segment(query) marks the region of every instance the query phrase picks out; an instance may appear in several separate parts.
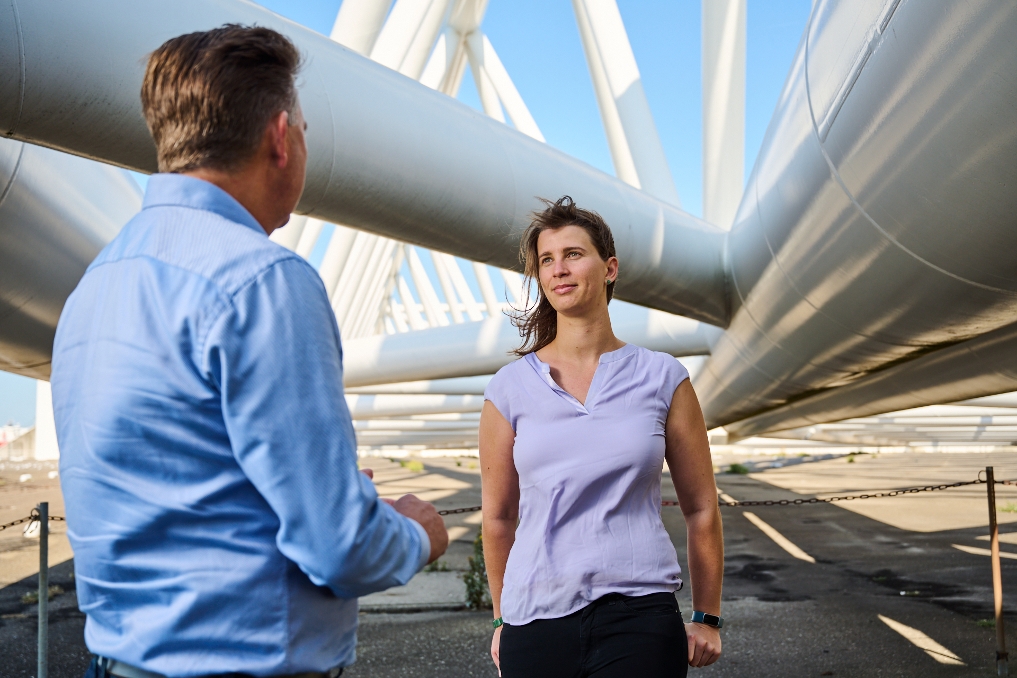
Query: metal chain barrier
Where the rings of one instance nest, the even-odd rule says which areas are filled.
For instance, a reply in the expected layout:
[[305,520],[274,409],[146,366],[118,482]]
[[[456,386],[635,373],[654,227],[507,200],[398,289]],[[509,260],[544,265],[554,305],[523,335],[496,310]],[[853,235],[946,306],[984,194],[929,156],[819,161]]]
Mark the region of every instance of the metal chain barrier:
[[[933,485],[866,494],[838,496],[826,498],[789,499],[777,500],[751,501],[719,502],[720,506],[736,507],[749,506],[780,506],[831,503],[844,501],[894,497],[902,495],[938,491],[959,487],[972,485],[985,484],[984,480],[979,479],[972,481],[958,482],[950,484]],[[677,501],[664,501],[661,505],[678,505]],[[1010,484],[1014,481],[996,481],[996,484]]]
[[[832,503],[843,501],[894,497],[902,495],[945,490],[964,486],[985,484],[986,480],[980,479],[948,484],[932,485],[865,494],[838,496],[826,498],[809,498],[753,501],[719,502],[719,506],[726,507],[774,506],[796,506],[810,504]],[[482,511],[482,506],[476,506],[438,510],[438,516],[454,515]],[[0,531],[28,522],[38,521],[38,510],[34,508],[31,515],[0,526]],[[994,485],[1017,485],[1017,480],[995,480]],[[661,506],[678,506],[679,502],[671,500],[662,500]],[[50,516],[49,521],[64,521],[65,517],[55,516]]]
[[[826,498],[811,498],[753,501],[718,502],[719,506],[726,507],[774,506],[796,506],[810,504],[832,503],[843,501],[894,497],[902,495],[945,490],[958,487],[973,485],[985,484],[985,480],[980,478],[972,481],[965,481],[948,484],[932,485],[865,494],[838,496]],[[438,511],[439,516],[450,515],[481,511],[481,506],[468,507],[442,510]],[[993,484],[1002,485],[1017,485],[1017,480],[996,480]],[[678,506],[679,502],[672,500],[662,500],[661,506]]]
[[[15,520],[9,523],[0,525],[0,531],[25,523],[39,522],[40,516],[38,508],[34,508],[29,516]],[[65,518],[61,516],[48,516],[48,522],[61,522],[65,521]]]
[[452,509],[439,510],[438,515],[442,516],[466,513],[480,511],[483,509],[480,505],[476,506]]

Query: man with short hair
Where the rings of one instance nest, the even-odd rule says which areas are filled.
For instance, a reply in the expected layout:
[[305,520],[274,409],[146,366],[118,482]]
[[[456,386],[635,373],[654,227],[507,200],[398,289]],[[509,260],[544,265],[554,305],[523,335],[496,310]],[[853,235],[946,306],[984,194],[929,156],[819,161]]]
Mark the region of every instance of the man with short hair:
[[444,553],[449,538],[433,506],[409,495],[391,503],[379,499],[370,479],[357,471],[355,434],[343,394],[339,331],[320,277],[302,258],[268,240],[267,234],[285,224],[303,189],[306,158],[303,120],[294,83],[301,57],[287,38],[270,29],[230,25],[169,40],[150,56],[142,90],[143,111],[156,143],[160,173],[150,178],[142,210],[92,263],[63,310],[54,345],[52,383],[69,537],[74,550],[79,606],[87,616],[85,639],[95,658],[89,674],[147,678],[227,675],[274,676],[335,676],[355,659],[358,596],[406,583],[423,565]]

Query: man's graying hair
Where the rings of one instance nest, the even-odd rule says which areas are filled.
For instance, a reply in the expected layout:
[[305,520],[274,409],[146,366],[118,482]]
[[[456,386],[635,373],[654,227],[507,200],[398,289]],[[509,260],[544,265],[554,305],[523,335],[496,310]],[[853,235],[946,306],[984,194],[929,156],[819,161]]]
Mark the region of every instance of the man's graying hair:
[[215,29],[178,36],[167,41],[149,56],[141,93],[144,116],[156,144],[159,172],[182,172],[202,168],[231,171],[253,156],[260,144],[267,124],[278,113],[285,111],[293,115],[297,101],[295,79],[301,65],[300,53],[288,38],[271,29],[228,24]]

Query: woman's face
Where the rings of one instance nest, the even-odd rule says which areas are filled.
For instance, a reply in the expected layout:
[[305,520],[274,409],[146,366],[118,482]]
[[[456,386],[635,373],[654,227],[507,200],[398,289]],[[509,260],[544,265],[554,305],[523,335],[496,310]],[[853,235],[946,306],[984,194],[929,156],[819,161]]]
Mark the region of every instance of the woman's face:
[[566,315],[581,315],[607,305],[606,294],[607,281],[617,279],[618,261],[614,256],[607,261],[601,259],[587,231],[578,226],[565,226],[560,228],[544,230],[538,235],[537,246],[539,280],[542,290],[555,310]]

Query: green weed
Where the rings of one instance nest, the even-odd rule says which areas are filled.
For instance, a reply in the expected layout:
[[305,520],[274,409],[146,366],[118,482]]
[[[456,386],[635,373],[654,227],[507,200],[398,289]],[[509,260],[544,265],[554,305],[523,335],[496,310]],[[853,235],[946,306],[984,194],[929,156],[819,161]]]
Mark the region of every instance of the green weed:
[[490,592],[488,586],[485,563],[483,555],[483,545],[481,529],[478,532],[473,544],[473,554],[468,560],[468,571],[462,576],[466,589],[466,602],[468,607],[475,610],[492,608],[492,604]]
[[423,570],[425,572],[447,572],[452,570],[447,563],[439,559],[427,565]]
[[[38,603],[39,599],[38,591],[34,590],[24,594],[21,598],[22,604],[34,604]],[[48,588],[48,599],[52,600],[54,598],[64,593],[64,589],[58,585],[50,585]]]

